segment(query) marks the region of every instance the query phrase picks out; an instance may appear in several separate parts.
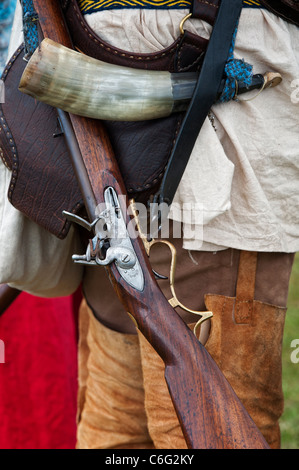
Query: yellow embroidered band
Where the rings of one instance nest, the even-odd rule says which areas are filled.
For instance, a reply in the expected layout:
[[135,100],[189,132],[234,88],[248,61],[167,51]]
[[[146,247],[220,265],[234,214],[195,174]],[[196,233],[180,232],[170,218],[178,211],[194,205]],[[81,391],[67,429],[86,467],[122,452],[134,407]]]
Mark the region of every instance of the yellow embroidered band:
[[[79,6],[83,14],[88,14],[103,10],[131,8],[148,9],[189,9],[191,4],[191,0],[97,0],[78,0]],[[261,4],[257,1],[253,0],[243,0],[243,7],[257,8],[261,8]]]

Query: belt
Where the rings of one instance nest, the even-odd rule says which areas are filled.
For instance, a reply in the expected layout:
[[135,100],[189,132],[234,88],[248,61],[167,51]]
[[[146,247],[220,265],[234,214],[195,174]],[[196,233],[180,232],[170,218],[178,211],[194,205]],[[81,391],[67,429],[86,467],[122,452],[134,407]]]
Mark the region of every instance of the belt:
[[[101,11],[106,10],[131,9],[153,9],[157,10],[166,9],[191,9],[192,0],[108,0],[77,0],[82,13],[85,14],[90,14]],[[243,8],[260,8],[262,7],[259,1],[255,0],[243,0]]]

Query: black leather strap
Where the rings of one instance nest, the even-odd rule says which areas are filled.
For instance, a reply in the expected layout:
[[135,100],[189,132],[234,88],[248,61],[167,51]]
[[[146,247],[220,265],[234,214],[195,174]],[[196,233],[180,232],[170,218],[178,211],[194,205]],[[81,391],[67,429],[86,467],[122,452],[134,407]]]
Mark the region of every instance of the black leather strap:
[[170,205],[173,200],[176,191],[189,159],[191,153],[200,130],[207,115],[216,98],[223,75],[223,71],[227,60],[233,36],[242,7],[242,0],[222,0],[219,9],[209,42],[194,94],[187,111],[170,158],[159,190],[153,201],[159,203],[165,202]]

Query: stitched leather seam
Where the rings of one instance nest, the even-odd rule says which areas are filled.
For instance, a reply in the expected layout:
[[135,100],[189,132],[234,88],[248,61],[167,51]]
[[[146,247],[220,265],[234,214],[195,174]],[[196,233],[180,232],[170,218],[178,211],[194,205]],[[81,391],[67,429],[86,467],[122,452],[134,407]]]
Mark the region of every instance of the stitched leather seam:
[[69,1],[70,0],[63,0],[62,3],[62,8],[65,9],[67,8]]
[[205,0],[199,0],[200,3],[208,5],[217,9],[218,9],[219,6],[209,2]]
[[8,197],[11,203],[12,194],[15,186],[18,170],[18,165],[17,150],[11,133],[9,129],[3,114],[2,110],[0,110],[0,117],[1,127],[9,144],[12,154],[12,175],[8,193]]
[[166,166],[165,166],[163,171],[153,180],[152,179],[151,183],[148,183],[143,186],[139,186],[135,188],[129,188],[127,191],[131,193],[139,191],[144,191],[145,189],[149,189],[155,185],[163,176]]
[[72,5],[74,9],[76,15],[82,27],[92,41],[107,51],[107,52],[134,60],[139,61],[143,60],[147,61],[151,61],[159,59],[171,53],[178,48],[179,43],[174,45],[174,47],[166,51],[153,56],[148,56],[144,55],[140,56],[132,55],[128,53],[124,52],[120,52],[112,47],[107,46],[99,39],[90,33],[84,22],[81,17],[80,13],[78,10],[78,6],[75,0],[71,0]]
[[[0,158],[6,167],[11,171],[11,170],[5,158],[4,153],[2,148],[0,146]],[[0,134],[2,129],[0,126]]]
[[[12,174],[8,192],[8,198],[11,203],[12,201],[12,196],[13,192],[16,182],[18,171],[18,157],[16,145],[11,132],[5,119],[3,112],[1,107],[0,112],[0,118],[1,128],[4,133],[12,153],[12,169],[11,167]],[[16,51],[8,63],[3,73],[2,78],[6,78],[11,67],[17,57],[23,49],[24,45],[22,44]],[[6,165],[7,167],[7,160]]]
[[5,79],[9,71],[15,60],[19,54],[23,49],[24,47],[24,43],[22,43],[10,59],[8,63],[7,63],[5,68],[3,72],[2,79]]
[[180,64],[183,51],[183,50],[185,46],[184,44],[180,49],[178,53],[178,71],[183,71],[188,70],[201,60],[202,56],[204,53],[200,47],[194,45],[190,45],[189,43],[188,48],[190,48],[190,47],[201,52],[192,63],[187,65],[188,66],[182,67]]

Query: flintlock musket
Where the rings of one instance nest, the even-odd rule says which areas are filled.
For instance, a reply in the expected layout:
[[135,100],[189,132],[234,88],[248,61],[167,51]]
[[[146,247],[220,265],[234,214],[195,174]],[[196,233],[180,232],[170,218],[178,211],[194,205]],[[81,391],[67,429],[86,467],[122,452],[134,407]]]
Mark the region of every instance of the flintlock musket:
[[[86,224],[94,233],[93,248],[98,251],[95,262],[105,266],[117,294],[126,309],[133,318],[136,325],[158,353],[165,363],[165,377],[174,406],[187,443],[189,448],[211,448],[215,449],[238,448],[269,448],[265,440],[237,396],[208,352],[172,307],[160,290],[153,272],[141,237],[131,237],[127,229],[130,218],[127,206],[122,196],[127,194],[109,141],[101,121],[83,117],[58,110],[73,166],[82,192],[90,224]],[[72,46],[58,1],[48,0],[34,0],[34,4],[44,36],[71,49]],[[121,239],[114,235],[114,229],[121,230],[123,235]],[[99,205],[105,208],[101,212],[96,211]]]

